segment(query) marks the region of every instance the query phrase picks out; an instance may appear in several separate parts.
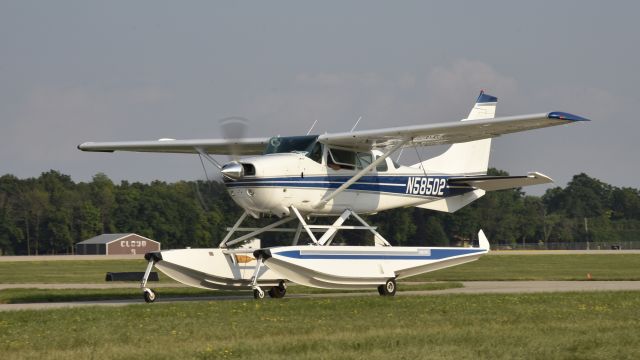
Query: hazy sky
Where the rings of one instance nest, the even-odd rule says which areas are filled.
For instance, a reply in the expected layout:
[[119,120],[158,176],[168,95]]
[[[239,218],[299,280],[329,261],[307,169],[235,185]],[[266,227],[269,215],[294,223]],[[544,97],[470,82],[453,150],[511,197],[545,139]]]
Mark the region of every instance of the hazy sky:
[[[499,97],[498,116],[561,110],[592,118],[591,123],[545,129],[495,139],[490,165],[518,174],[536,170],[551,176],[561,187],[580,171],[617,186],[640,187],[638,120],[640,65],[640,6],[635,2],[573,1],[390,2],[358,1],[287,2],[189,1],[0,1],[0,173],[32,178],[52,168],[70,175],[77,181],[86,181],[99,171],[116,180],[144,181],[204,178],[198,156],[124,153],[106,154],[79,152],[75,145],[87,141],[220,137],[218,119],[239,115],[251,120],[250,136],[303,135],[317,118],[316,132],[348,131],[361,115],[360,129],[454,121],[466,116],[480,89]],[[530,193],[545,191],[541,186]]]

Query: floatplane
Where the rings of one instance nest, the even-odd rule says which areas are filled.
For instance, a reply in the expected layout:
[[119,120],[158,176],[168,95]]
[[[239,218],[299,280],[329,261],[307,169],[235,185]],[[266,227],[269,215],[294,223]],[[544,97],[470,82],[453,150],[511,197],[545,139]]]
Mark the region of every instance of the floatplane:
[[[452,213],[480,198],[487,192],[553,182],[550,178],[536,171],[520,176],[487,176],[491,138],[506,134],[559,125],[578,123],[589,119],[559,111],[495,118],[497,98],[481,92],[467,118],[461,121],[317,135],[211,139],[108,142],[86,142],[77,146],[82,151],[107,152],[124,151],[198,154],[219,169],[231,198],[245,210],[216,248],[164,250],[145,254],[148,264],[141,285],[146,302],[154,302],[156,293],[147,286],[147,277],[154,266],[170,277],[187,285],[208,289],[252,289],[255,298],[263,298],[267,287],[269,296],[278,298],[285,295],[288,281],[313,287],[347,289],[377,288],[381,295],[395,295],[397,279],[473,261],[490,251],[489,241],[480,229],[478,247],[394,247],[361,216],[401,207],[414,207]],[[409,166],[400,165],[389,156],[404,148],[443,145],[452,145],[440,155]],[[365,230],[373,235],[373,246],[331,246],[339,230]],[[289,232],[294,235],[290,246],[262,248],[258,236],[269,231]],[[248,217],[258,218],[267,216],[274,220],[262,228],[241,227]],[[329,225],[317,225],[308,221],[319,217],[334,217]],[[232,155],[237,158],[223,164],[212,155]],[[348,218],[360,225],[344,225]]]

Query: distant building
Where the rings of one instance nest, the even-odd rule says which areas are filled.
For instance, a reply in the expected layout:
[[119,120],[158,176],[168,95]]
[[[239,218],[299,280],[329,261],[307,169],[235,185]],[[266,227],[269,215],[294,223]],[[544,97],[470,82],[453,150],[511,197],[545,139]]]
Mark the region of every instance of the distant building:
[[123,233],[119,234],[103,234],[83,241],[76,244],[76,255],[114,255],[137,254],[144,254],[153,251],[160,251],[160,243],[154,240],[132,233]]

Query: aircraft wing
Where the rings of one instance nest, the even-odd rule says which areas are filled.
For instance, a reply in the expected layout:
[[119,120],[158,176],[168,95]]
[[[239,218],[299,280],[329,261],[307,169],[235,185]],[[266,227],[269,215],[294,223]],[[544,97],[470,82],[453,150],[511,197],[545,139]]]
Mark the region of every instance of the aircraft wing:
[[459,143],[495,137],[505,134],[589,120],[579,116],[562,112],[551,112],[536,114],[502,117],[480,120],[465,121],[379,129],[320,135],[318,140],[325,144],[365,150],[370,149],[386,149],[401,141],[409,140],[404,146],[426,146]]
[[461,177],[453,177],[448,179],[447,182],[449,186],[463,185],[469,186],[487,191],[492,191],[516,188],[526,186],[550,183],[554,181],[545,175],[536,172],[532,172],[525,176],[483,176]]
[[133,141],[111,142],[88,142],[78,145],[78,149],[85,151],[100,152],[128,151],[135,152],[185,153],[198,153],[196,147],[207,153],[211,154],[258,155],[263,153],[269,138],[246,138],[237,140],[219,139],[209,139],[183,140],[163,139],[155,141]]

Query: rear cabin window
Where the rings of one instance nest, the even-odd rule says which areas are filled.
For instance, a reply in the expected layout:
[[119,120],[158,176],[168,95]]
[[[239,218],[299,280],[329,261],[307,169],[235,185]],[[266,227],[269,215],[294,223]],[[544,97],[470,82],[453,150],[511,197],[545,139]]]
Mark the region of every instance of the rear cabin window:
[[357,168],[359,169],[363,169],[372,163],[372,154],[370,153],[357,153]]
[[[381,162],[381,163],[377,165],[376,170],[379,172],[384,172],[388,171],[387,159],[386,159]],[[376,156],[376,159],[380,157],[381,156]]]

